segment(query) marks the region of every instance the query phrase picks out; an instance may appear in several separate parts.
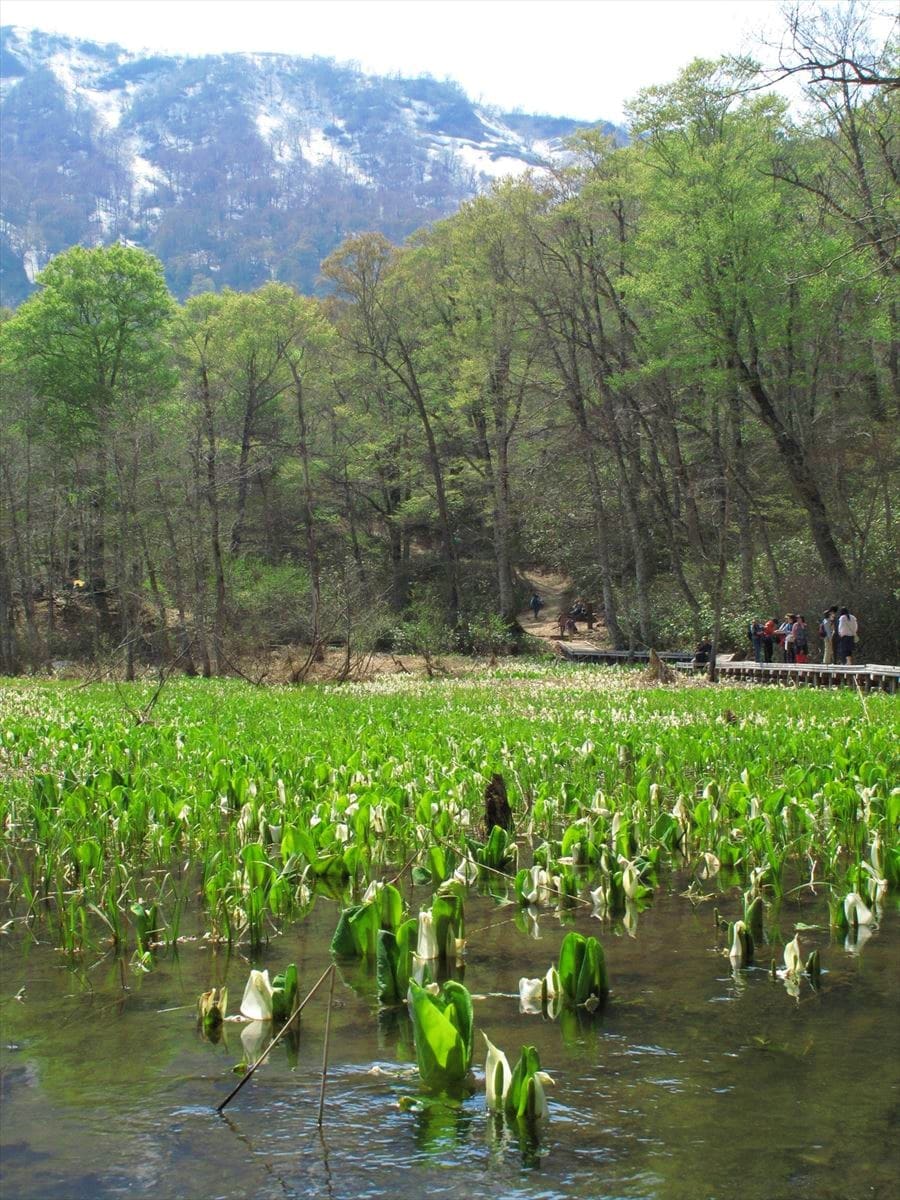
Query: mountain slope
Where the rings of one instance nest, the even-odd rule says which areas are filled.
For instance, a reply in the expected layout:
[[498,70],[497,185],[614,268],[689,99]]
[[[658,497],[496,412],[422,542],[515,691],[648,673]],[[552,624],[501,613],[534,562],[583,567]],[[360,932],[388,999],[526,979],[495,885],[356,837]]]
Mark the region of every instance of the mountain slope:
[[0,289],[4,303],[15,304],[30,292],[35,275],[52,255],[77,242],[91,244],[121,238],[159,254],[177,296],[214,287],[252,288],[275,277],[312,292],[321,260],[350,232],[375,228],[396,240],[448,213],[499,176],[543,169],[564,154],[563,139],[580,127],[575,120],[495,111],[471,102],[455,83],[369,76],[350,65],[274,54],[232,54],[193,58],[133,54],[117,47],[7,27],[0,31],[0,151],[4,163],[0,220]]

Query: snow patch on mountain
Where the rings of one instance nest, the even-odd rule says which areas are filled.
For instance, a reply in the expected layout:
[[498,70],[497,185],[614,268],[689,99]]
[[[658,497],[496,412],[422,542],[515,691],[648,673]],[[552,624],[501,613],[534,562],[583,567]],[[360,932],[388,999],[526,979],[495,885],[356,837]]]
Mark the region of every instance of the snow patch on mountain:
[[278,276],[308,291],[316,286],[321,258],[351,232],[378,228],[397,242],[423,225],[454,212],[460,203],[504,177],[544,171],[565,159],[564,139],[577,125],[564,118],[501,112],[470,101],[458,85],[425,77],[405,79],[368,76],[352,65],[273,54],[216,54],[200,59],[145,53],[7,26],[0,31],[0,92],[5,178],[0,217],[1,249],[13,266],[1,279],[6,303],[17,303],[49,257],[75,242],[127,240],[161,255],[172,287],[181,296],[215,273],[223,284],[242,289]]

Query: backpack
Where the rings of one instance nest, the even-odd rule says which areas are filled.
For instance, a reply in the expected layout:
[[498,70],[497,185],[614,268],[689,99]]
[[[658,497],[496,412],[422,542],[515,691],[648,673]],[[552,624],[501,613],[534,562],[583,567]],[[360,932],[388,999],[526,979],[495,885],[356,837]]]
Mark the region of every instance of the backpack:
[[820,622],[818,629],[818,636],[824,640],[828,635],[825,627],[824,622]]

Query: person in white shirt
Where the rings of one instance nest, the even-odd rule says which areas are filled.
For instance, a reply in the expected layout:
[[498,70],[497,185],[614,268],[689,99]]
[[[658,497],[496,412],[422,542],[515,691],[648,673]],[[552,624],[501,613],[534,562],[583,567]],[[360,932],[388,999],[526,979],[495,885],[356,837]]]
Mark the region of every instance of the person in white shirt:
[[858,623],[856,617],[850,613],[847,608],[841,608],[838,617],[838,662],[842,665],[852,665],[852,658],[854,651],[855,643],[858,633]]

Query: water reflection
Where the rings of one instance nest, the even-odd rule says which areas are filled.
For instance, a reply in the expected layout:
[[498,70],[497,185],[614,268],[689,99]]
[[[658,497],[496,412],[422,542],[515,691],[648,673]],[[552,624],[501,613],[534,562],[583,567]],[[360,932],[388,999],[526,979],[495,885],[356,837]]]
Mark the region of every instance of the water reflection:
[[[742,1200],[893,1193],[894,1179],[885,1147],[893,1144],[888,1104],[899,1059],[896,912],[884,911],[879,929],[860,927],[857,936],[830,940],[826,901],[811,895],[783,898],[765,962],[803,925],[803,955],[818,947],[824,970],[818,995],[802,974],[791,997],[764,967],[723,968],[724,935],[712,936],[711,906],[691,907],[679,894],[689,881],[673,880],[644,911],[599,928],[587,910],[564,914],[580,932],[597,934],[606,949],[612,994],[602,1014],[563,1008],[554,1020],[518,1012],[517,980],[536,975],[557,959],[565,929],[556,913],[498,909],[490,897],[472,894],[465,906],[470,939],[464,980],[475,996],[475,1025],[512,1054],[533,1043],[554,1080],[548,1126],[536,1137],[486,1114],[482,1086],[458,1103],[421,1104],[410,1021],[404,1007],[378,1010],[371,970],[342,963],[335,996],[324,1140],[315,1129],[326,1004],[312,1003],[283,1055],[276,1049],[227,1112],[236,1130],[211,1114],[233,1085],[235,1060],[248,1054],[249,1027],[226,1023],[218,1043],[197,1034],[196,996],[215,985],[239,994],[250,967],[297,961],[303,986],[325,968],[338,906],[321,896],[308,922],[274,940],[254,961],[201,941],[186,942],[177,956],[160,949],[150,973],[133,976],[111,957],[67,968],[49,946],[31,946],[26,958],[8,941],[0,947],[7,996],[28,979],[26,997],[2,1008],[4,1194],[28,1200],[102,1200],[123,1194],[163,1200],[168,1197],[383,1196],[413,1200],[561,1197],[588,1200],[609,1196],[674,1200],[701,1195],[732,1196],[738,1179]],[[740,910],[727,897],[717,900],[731,920]]]

